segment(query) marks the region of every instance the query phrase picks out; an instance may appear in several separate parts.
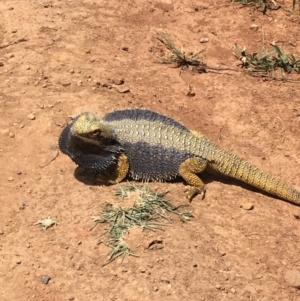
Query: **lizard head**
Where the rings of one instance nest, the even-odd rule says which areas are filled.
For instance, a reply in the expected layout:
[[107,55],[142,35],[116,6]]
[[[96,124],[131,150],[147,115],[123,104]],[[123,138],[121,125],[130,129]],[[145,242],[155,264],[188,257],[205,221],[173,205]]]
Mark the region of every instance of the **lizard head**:
[[81,140],[86,143],[98,146],[106,146],[108,141],[113,140],[114,136],[112,128],[108,125],[103,122],[99,117],[94,114],[86,112],[78,116],[73,123],[70,128],[70,132],[71,136]]

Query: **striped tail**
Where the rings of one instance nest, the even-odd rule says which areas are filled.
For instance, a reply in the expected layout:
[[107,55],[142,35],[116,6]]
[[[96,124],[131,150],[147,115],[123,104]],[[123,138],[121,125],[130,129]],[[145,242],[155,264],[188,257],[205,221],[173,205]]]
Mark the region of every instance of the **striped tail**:
[[[235,178],[271,194],[279,197],[299,206],[300,204],[300,192],[288,186],[276,179],[265,173],[256,167],[252,165],[246,161],[216,146],[215,147],[214,155],[212,160],[209,164],[213,169],[218,171],[231,177]],[[213,148],[215,146],[212,144]]]

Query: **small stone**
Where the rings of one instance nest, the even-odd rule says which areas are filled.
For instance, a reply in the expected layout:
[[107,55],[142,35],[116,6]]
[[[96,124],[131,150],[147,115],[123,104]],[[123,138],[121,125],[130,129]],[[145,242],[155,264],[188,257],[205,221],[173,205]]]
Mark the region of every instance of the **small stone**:
[[167,283],[167,284],[171,282],[166,278],[167,277],[161,276],[160,280],[162,281],[160,282]]
[[139,270],[141,273],[144,273],[148,270],[144,267],[140,267]]
[[61,38],[61,37],[62,36],[58,35],[52,38],[53,42],[59,41]]
[[112,79],[112,83],[116,85],[120,85],[124,84],[124,79],[122,78],[120,79]]
[[230,291],[233,295],[234,294],[236,293],[236,290],[233,288],[231,288]]
[[2,130],[1,131],[1,135],[6,136],[8,136],[10,132],[9,129],[4,129]]
[[13,182],[14,178],[10,176],[10,177],[7,178],[7,180],[11,182],[12,180]]
[[115,86],[116,90],[120,93],[126,93],[130,92],[130,91],[129,87],[123,86]]
[[4,233],[4,232],[1,228],[0,230],[0,235],[3,235]]
[[129,47],[125,46],[124,45],[121,49],[124,51],[129,51]]
[[260,27],[256,24],[252,24],[250,25],[250,29],[251,29],[255,31],[257,31],[259,28]]
[[250,210],[254,209],[254,205],[250,203],[247,203],[243,204],[243,209],[246,210]]
[[30,120],[35,120],[35,115],[32,113],[28,115],[27,114],[27,118]]
[[200,43],[206,43],[210,40],[207,38],[201,38],[200,41]]
[[21,264],[21,260],[17,260],[16,263],[17,264]]
[[19,210],[24,210],[25,208],[25,203],[23,202],[18,202],[18,206]]
[[80,80],[77,82],[77,86],[83,86],[83,84],[82,80]]
[[42,275],[41,278],[40,277],[42,283],[47,284],[49,283],[47,282],[49,282],[51,278],[47,275]]
[[12,132],[9,133],[10,138],[14,138],[15,136],[16,135]]
[[156,292],[160,289],[156,286],[154,286],[153,289],[154,292]]
[[220,284],[218,284],[214,287],[216,287],[216,289],[221,290],[221,288],[222,288]]
[[71,85],[71,82],[62,82],[62,84],[61,82],[62,86],[67,87]]
[[16,172],[17,175],[21,175],[22,173],[23,172],[19,170],[17,171]]
[[73,301],[75,298],[72,296],[68,298],[69,301]]
[[285,274],[285,276],[284,277],[286,282],[291,286],[295,288],[300,289],[300,270],[288,270]]
[[195,93],[191,85],[188,85],[188,91],[186,95],[190,97],[196,96],[195,95]]
[[2,62],[0,62],[0,67],[4,66],[4,63]]

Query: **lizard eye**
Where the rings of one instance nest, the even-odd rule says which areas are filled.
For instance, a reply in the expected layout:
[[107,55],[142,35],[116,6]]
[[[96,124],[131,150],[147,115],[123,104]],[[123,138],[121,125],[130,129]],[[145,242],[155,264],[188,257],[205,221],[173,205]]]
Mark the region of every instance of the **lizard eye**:
[[92,137],[93,136],[98,136],[100,134],[100,130],[98,129],[97,129],[91,132]]

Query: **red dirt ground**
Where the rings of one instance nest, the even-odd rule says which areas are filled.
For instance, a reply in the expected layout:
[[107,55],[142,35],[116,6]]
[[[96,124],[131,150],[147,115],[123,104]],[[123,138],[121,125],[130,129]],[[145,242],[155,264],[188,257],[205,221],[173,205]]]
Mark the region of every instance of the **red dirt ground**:
[[[244,7],[230,1],[211,1],[165,0],[100,1],[93,0],[15,1],[1,0],[0,5],[0,160],[1,164],[0,259],[0,300],[85,300],[224,300],[300,300],[300,291],[292,287],[285,277],[288,270],[300,270],[300,208],[252,189],[248,186],[218,175],[206,174],[207,192],[204,200],[197,196],[191,205],[194,215],[193,221],[183,224],[176,220],[163,232],[148,232],[134,231],[129,234],[132,247],[140,257],[126,257],[122,264],[119,259],[103,267],[109,248],[97,245],[98,238],[103,231],[102,225],[91,231],[94,224],[91,218],[105,202],[116,203],[114,186],[88,186],[74,177],[75,166],[67,156],[60,154],[56,157],[58,136],[69,117],[88,110],[102,116],[115,108],[132,107],[146,107],[174,118],[191,128],[202,132],[212,140],[294,187],[300,190],[300,95],[299,82],[284,82],[252,77],[241,72],[227,71],[198,74],[155,63],[159,52],[148,50],[166,49],[156,38],[156,30],[163,28],[179,46],[183,45],[186,51],[204,50],[199,57],[210,66],[240,70],[230,48],[236,43],[254,53],[265,42],[267,46],[274,40],[287,51],[300,58],[300,17],[298,13],[289,14],[284,8],[290,8],[292,1],[286,1],[280,10],[268,10],[266,16],[250,7]],[[151,189],[170,190],[167,198],[176,204],[186,203],[183,184],[179,181],[172,183],[150,184]],[[59,224],[43,231],[33,223],[48,216],[57,218]],[[98,84],[121,80],[131,91],[125,94]],[[162,241],[160,247],[151,250],[146,247],[156,238]],[[41,282],[42,274],[52,278],[46,286]],[[189,84],[194,89],[195,97],[187,97]],[[254,210],[244,210],[242,206],[249,203],[254,206]],[[257,31],[250,28],[253,23],[259,26]],[[208,43],[200,43],[201,38],[209,38]]]

